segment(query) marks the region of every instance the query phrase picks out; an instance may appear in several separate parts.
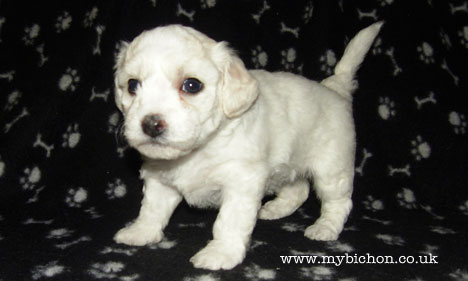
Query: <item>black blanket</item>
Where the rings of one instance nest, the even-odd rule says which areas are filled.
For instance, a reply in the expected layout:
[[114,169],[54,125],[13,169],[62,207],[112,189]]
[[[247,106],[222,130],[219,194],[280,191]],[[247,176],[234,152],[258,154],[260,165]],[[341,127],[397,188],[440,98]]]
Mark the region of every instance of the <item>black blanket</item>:
[[[28,1],[0,0],[0,280],[372,280],[468,280],[468,227],[467,146],[468,2],[460,0],[292,1],[271,0],[233,1],[226,0],[64,1]],[[319,203],[314,195],[292,216],[276,221],[259,221],[253,233],[250,248],[243,263],[230,271],[212,272],[193,268],[188,259],[211,239],[211,227],[217,213],[213,210],[197,210],[183,204],[178,208],[166,230],[164,242],[146,247],[132,247],[115,244],[112,239],[115,232],[137,216],[142,195],[138,171],[141,159],[119,135],[122,118],[113,101],[113,75],[114,57],[121,40],[131,40],[142,31],[156,26],[179,23],[194,27],[215,39],[229,42],[249,68],[262,68],[272,71],[290,71],[318,81],[329,76],[349,39],[359,30],[381,19],[386,23],[358,73],[360,87],[354,96],[354,112],[357,134],[356,168],[353,211],[338,241],[322,242],[307,240],[302,231],[319,216]]]

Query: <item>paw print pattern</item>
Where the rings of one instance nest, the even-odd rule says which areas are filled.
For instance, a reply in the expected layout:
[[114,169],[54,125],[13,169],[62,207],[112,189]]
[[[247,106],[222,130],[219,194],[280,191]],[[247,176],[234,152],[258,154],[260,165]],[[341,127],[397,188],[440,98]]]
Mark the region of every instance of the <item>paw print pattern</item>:
[[18,104],[21,97],[22,97],[22,93],[16,90],[9,95],[7,99],[7,103],[5,107],[5,111],[10,111]]
[[125,196],[127,192],[127,188],[125,184],[120,180],[122,179],[117,179],[113,182],[108,184],[108,188],[106,189],[106,193],[109,199],[121,198]]
[[396,112],[394,109],[395,107],[395,103],[387,97],[380,97],[379,100],[380,105],[378,107],[378,113],[380,117],[384,120],[388,120],[392,117],[395,116]]
[[99,11],[97,7],[93,7],[92,9],[86,12],[83,22],[83,24],[85,27],[89,27],[93,26],[94,22],[97,17]]
[[463,213],[463,214],[468,216],[468,200],[463,203],[464,204],[459,205],[458,209]]
[[293,223],[285,223],[281,228],[286,231],[291,232],[305,231],[304,230],[304,226],[299,224]]
[[65,73],[62,76],[59,81],[59,89],[65,92],[66,91],[71,90],[72,92],[76,90],[77,83],[80,81],[77,70],[73,69],[69,67],[70,68],[67,68]]
[[384,205],[382,201],[377,199],[374,199],[373,196],[369,195],[368,194],[365,201],[363,201],[363,206],[364,204],[365,209],[369,210],[373,212],[380,211],[384,209]]
[[468,26],[464,26],[463,29],[458,32],[458,34],[460,38],[460,43],[466,48],[468,48]]
[[256,69],[257,68],[263,68],[267,65],[268,61],[268,57],[267,53],[263,50],[261,46],[258,46],[251,52],[252,56],[252,61]]
[[26,27],[24,31],[25,33],[22,39],[26,46],[27,45],[33,45],[35,40],[39,35],[40,30],[40,26],[37,24],[33,24],[32,26]]
[[113,114],[109,116],[108,123],[108,133],[115,133],[116,135],[118,134],[119,126],[121,120],[120,115],[118,112],[114,112]]
[[379,0],[380,4],[382,7],[389,6],[393,4],[394,0]]
[[337,62],[336,56],[334,52],[331,50],[327,50],[325,54],[320,57],[321,68],[319,68],[327,74],[327,75],[331,75],[333,73],[333,69]]
[[215,7],[217,3],[217,0],[201,0],[201,8],[203,9],[207,9]]
[[286,71],[291,71],[295,69],[301,72],[302,68],[302,64],[298,67],[295,66],[295,62],[297,57],[297,53],[295,49],[291,47],[291,48],[282,51],[281,54],[282,56],[281,63]]
[[417,50],[419,54],[419,59],[425,63],[427,64],[431,64],[435,62],[434,57],[434,51],[432,47],[429,43],[425,42],[423,42],[419,47],[418,45]]
[[53,261],[45,265],[41,265],[37,266],[31,271],[32,275],[32,279],[35,280],[54,277],[65,272],[67,269],[63,266],[58,264],[58,261]]
[[40,180],[41,178],[41,172],[39,168],[38,167],[34,167],[32,168],[27,168],[23,171],[24,175],[23,177],[20,177],[20,183],[24,191],[25,190],[32,190]]
[[402,191],[397,194],[397,198],[399,205],[407,209],[413,209],[417,208],[417,204],[416,199],[412,190],[405,188],[403,188]]
[[[247,280],[256,280],[254,281],[263,280],[272,280],[276,279],[276,271],[272,269],[261,268],[261,267],[255,264],[251,264],[253,265],[247,266],[244,270],[244,275]],[[212,279],[206,279],[209,280],[214,280]],[[201,280],[203,279],[199,279],[197,280]]]
[[466,129],[467,125],[466,118],[464,114],[458,113],[453,111],[449,113],[449,122],[453,127],[455,134],[459,134],[462,135],[466,133]]
[[65,134],[62,135],[63,139],[62,147],[74,148],[79,142],[81,137],[81,135],[78,131],[79,127],[78,128],[78,124],[74,123],[76,124],[68,126],[68,127]]
[[69,189],[68,193],[65,199],[66,204],[70,207],[74,207],[77,208],[81,207],[83,203],[87,200],[88,196],[88,192],[84,188],[80,187],[76,189]]
[[431,148],[429,144],[423,140],[421,136],[419,135],[418,135],[415,140],[411,141],[412,148],[411,153],[416,157],[414,158],[418,161],[429,158],[431,154]]
[[402,237],[394,235],[384,234],[377,234],[375,237],[380,240],[384,243],[391,246],[403,246],[405,243],[405,241]]
[[377,39],[376,37],[372,50],[372,54],[374,55],[378,55],[382,54],[383,50],[382,45],[382,40],[379,36]]
[[122,276],[122,272],[125,270],[125,264],[120,262],[110,261],[106,263],[95,263],[91,265],[87,272],[96,279],[113,279],[133,281],[139,279],[139,274],[135,274]]
[[313,16],[313,12],[314,8],[313,3],[311,0],[306,6],[304,10],[303,17],[303,19],[304,23],[308,23],[312,17]]
[[68,237],[70,237],[73,233],[74,231],[65,228],[61,228],[59,229],[55,229],[50,231],[46,238],[51,239],[62,239]]
[[72,18],[70,14],[66,11],[64,11],[57,19],[55,24],[56,32],[59,33],[60,33],[69,29],[72,21]]

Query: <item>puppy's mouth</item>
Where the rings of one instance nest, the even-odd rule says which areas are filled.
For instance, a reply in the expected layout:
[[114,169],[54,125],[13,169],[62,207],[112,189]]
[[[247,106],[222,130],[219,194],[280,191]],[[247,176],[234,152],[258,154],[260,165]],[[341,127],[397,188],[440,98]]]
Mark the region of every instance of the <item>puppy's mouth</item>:
[[162,143],[156,140],[147,140],[136,144],[133,146],[138,150],[142,149],[157,148],[163,149],[166,148],[173,149],[182,151],[182,149],[176,145],[166,144],[168,143]]
[[189,141],[183,142],[167,142],[159,139],[142,140],[138,141],[134,140],[129,140],[129,144],[136,149],[142,154],[150,158],[157,159],[175,159],[179,157],[190,153],[193,149],[193,142]]

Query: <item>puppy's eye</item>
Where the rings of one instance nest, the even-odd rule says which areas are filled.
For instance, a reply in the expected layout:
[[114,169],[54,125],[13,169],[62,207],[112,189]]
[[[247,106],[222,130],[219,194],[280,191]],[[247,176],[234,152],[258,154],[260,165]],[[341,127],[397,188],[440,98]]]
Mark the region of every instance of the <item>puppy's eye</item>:
[[136,92],[138,88],[139,88],[141,84],[139,80],[133,79],[129,79],[128,82],[128,92],[132,95],[136,95]]
[[183,81],[181,88],[182,91],[186,93],[193,94],[195,94],[199,92],[203,89],[203,83],[197,79],[195,78],[187,78],[187,79]]

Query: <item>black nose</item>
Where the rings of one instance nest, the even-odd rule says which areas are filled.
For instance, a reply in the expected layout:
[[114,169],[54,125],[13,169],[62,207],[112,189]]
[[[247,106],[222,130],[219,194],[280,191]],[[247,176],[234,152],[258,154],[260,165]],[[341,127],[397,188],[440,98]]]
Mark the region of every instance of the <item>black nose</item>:
[[160,115],[155,114],[152,114],[145,116],[141,123],[142,129],[144,133],[152,138],[156,138],[157,137],[163,133],[167,125],[165,121],[161,119]]

